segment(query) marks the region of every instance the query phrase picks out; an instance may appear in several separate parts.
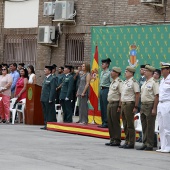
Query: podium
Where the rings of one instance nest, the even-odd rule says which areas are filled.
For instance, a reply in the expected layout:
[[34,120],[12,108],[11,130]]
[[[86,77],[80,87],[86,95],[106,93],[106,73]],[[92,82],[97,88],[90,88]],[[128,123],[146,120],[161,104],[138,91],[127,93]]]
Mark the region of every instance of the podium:
[[44,120],[43,115],[42,108],[40,100],[41,92],[42,87],[38,85],[34,84],[27,84],[27,89],[26,106],[25,123],[25,124],[32,125],[44,125]]

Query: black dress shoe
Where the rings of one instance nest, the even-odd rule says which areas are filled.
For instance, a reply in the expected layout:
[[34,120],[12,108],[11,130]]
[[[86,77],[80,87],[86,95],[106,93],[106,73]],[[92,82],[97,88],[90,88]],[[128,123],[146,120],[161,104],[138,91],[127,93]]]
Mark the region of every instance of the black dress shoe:
[[46,130],[46,127],[41,127],[43,128],[39,128],[42,130]]
[[129,144],[122,144],[124,145],[120,145],[119,148],[123,148],[127,145]]
[[110,146],[120,146],[120,143],[110,143]]
[[147,147],[143,150],[148,151],[153,151],[153,147]]
[[125,146],[124,145],[124,149],[134,149],[134,145],[133,144],[129,144]]
[[106,146],[110,146],[112,144],[110,143],[105,143]]
[[145,150],[145,148],[148,148],[146,147],[148,146],[144,145],[140,147],[135,150]]

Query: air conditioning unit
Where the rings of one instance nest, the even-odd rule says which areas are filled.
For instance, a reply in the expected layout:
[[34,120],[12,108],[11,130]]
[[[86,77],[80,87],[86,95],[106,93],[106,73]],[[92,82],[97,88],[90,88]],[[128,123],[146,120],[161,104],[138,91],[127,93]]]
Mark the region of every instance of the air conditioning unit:
[[55,12],[55,2],[44,2],[44,6],[43,13],[44,16],[53,16]]
[[52,43],[54,42],[51,40],[55,40],[55,26],[39,26],[38,31],[38,43],[45,43],[50,44],[48,43]]
[[74,1],[56,1],[55,4],[55,11],[54,20],[71,20],[73,19],[74,7]]
[[141,3],[154,3],[161,2],[161,0],[141,0]]

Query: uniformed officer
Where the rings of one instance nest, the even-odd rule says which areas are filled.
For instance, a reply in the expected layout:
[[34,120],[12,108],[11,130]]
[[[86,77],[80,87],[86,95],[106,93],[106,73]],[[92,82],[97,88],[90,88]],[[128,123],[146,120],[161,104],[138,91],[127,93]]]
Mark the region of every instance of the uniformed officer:
[[118,147],[128,149],[134,148],[135,143],[135,139],[136,135],[135,136],[134,119],[134,114],[138,111],[138,107],[140,91],[138,82],[133,78],[133,77],[135,73],[135,68],[128,66],[127,66],[125,71],[125,75],[126,79],[123,83],[121,97],[121,111],[123,124],[124,128],[125,136],[125,143],[122,145]]
[[110,75],[109,67],[111,60],[110,58],[106,58],[108,59],[101,60],[102,64],[102,67],[103,71],[101,72],[100,81],[100,109],[101,111],[102,125],[97,127],[106,128],[108,127],[107,120],[107,105],[108,103],[107,98],[110,84],[112,81],[112,79]]
[[121,74],[121,69],[118,67],[113,67],[111,72],[111,76],[113,80],[111,84],[110,84],[108,96],[107,115],[108,121],[108,125],[110,138],[110,142],[105,144],[105,145],[112,146],[120,146],[121,140],[121,132],[120,119],[121,101],[120,103],[121,91],[123,82],[119,77]]
[[42,108],[44,117],[44,127],[40,129],[42,129],[46,130],[47,121],[48,122],[55,122],[56,120],[55,103],[55,99],[56,85],[55,80],[52,75],[52,71],[53,67],[51,66],[45,66],[44,72],[46,77],[45,77],[44,81],[42,85],[41,97],[40,100],[42,104]]
[[65,65],[64,71],[65,75],[63,79],[62,85],[61,87],[60,98],[59,96],[61,104],[63,111],[64,115],[63,113],[63,122],[70,123],[72,122],[72,114],[73,116],[72,107],[73,94],[74,84],[74,79],[72,75],[71,76],[71,72],[72,66]]
[[[145,65],[141,65],[140,68],[140,72],[141,76],[139,80],[140,92],[141,90],[141,88],[146,79],[144,75],[144,73]],[[142,142],[142,132],[139,132],[139,138],[135,141],[138,142]],[[141,98],[139,101],[139,107],[138,105],[139,109],[138,107],[138,112],[140,112],[141,104]]]
[[52,68],[52,76],[55,77],[56,77],[56,70],[57,66],[58,65],[54,64],[52,66],[53,70]]
[[155,151],[163,152],[165,153],[170,152],[170,63],[167,63],[161,62],[161,73],[163,77],[163,78],[161,81],[159,89],[159,101],[157,114],[158,118],[159,131],[161,144],[161,149]]
[[56,91],[57,91],[56,98],[56,104],[59,104],[60,102],[59,98],[62,84],[63,78],[65,76],[64,71],[64,67],[59,67],[58,69],[57,80],[56,78],[57,82],[57,86]]
[[141,115],[141,119],[143,135],[143,145],[139,148],[136,150],[149,150],[149,151],[153,150],[154,144],[155,123],[157,108],[159,93],[159,84],[158,82],[154,80],[153,75],[155,68],[151,66],[147,65],[145,67],[145,74],[146,80],[142,86],[141,89],[141,112],[140,110]]

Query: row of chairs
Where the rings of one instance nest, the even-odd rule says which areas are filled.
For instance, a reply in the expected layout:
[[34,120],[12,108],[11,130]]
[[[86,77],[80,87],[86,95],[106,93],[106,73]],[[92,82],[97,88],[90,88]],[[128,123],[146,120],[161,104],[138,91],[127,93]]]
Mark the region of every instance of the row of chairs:
[[[134,119],[134,123],[135,131],[138,132],[142,132],[141,116],[141,115],[142,114],[138,113],[136,115],[135,113]],[[157,147],[159,150],[159,135],[158,137],[159,132],[159,128],[157,119],[156,118],[155,125],[155,133],[157,136]],[[124,129],[123,126],[123,122],[121,125],[121,129],[123,130]]]
[[20,114],[18,113],[22,113],[23,121],[23,125],[25,122],[25,111],[26,99],[25,98],[21,100],[16,104],[15,109],[14,106],[16,102],[17,98],[12,98],[10,101],[10,111],[12,114],[12,124],[14,124],[16,115],[17,113],[18,117],[18,121],[20,124]]
[[[18,121],[20,124],[20,114],[18,114],[19,112],[22,113],[23,121],[23,125],[25,122],[25,111],[26,99],[23,99],[21,100],[17,103],[15,109],[14,106],[16,102],[17,98],[12,98],[10,101],[10,111],[12,114],[12,124],[14,124],[16,115],[18,115]],[[58,114],[57,120],[59,121],[57,122],[61,122],[61,120],[62,108],[60,104],[55,104],[55,109]]]

